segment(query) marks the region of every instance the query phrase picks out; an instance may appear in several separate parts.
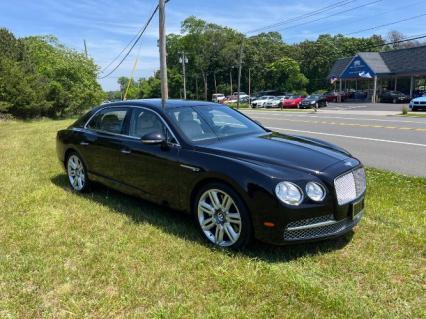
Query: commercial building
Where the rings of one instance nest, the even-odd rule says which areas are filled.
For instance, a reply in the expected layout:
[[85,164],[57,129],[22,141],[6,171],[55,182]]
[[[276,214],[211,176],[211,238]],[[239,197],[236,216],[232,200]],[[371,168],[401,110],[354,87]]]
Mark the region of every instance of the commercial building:
[[416,47],[383,52],[361,52],[352,57],[343,58],[336,61],[327,77],[338,83],[340,91],[348,90],[348,88],[357,90],[361,87],[367,94],[367,98],[373,102],[377,102],[377,98],[385,89],[398,90],[402,87],[406,93],[413,97],[414,91],[419,80],[424,80],[426,77],[426,45]]

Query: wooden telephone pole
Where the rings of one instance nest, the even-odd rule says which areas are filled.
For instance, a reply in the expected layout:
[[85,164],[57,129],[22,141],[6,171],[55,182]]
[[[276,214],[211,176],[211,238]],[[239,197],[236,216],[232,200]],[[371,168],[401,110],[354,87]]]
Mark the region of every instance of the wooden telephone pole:
[[161,91],[162,103],[163,109],[165,106],[168,99],[168,87],[167,70],[166,49],[165,26],[165,4],[166,0],[159,0],[159,41],[160,63],[160,69]]

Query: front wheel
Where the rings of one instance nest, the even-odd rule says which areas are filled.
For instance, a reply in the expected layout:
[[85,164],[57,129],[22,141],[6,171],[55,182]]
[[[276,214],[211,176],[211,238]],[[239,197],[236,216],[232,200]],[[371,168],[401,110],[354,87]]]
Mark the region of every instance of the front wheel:
[[243,202],[234,190],[226,185],[219,183],[214,183],[206,186],[201,189],[195,201],[194,209],[196,214],[197,221],[202,235],[208,242],[217,246],[232,249],[239,249],[249,244],[252,238],[252,229],[250,217],[246,208]]
[[83,161],[77,153],[72,153],[68,156],[66,165],[69,184],[73,190],[79,192],[83,192],[87,190],[89,185],[89,181],[87,176],[87,172],[84,165]]

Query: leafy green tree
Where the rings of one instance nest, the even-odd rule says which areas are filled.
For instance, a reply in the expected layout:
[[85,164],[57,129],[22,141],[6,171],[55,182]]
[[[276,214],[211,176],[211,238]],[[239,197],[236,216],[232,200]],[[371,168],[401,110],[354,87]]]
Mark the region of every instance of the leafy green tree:
[[56,38],[51,36],[39,37],[30,37],[19,39],[15,38],[13,34],[5,29],[0,29],[0,111],[10,113],[18,117],[50,116],[51,117],[62,116],[66,114],[74,114],[98,104],[105,96],[96,80],[98,70],[96,65],[82,54],[66,48],[58,42]]
[[268,73],[268,77],[275,88],[281,91],[292,92],[298,90],[304,90],[309,81],[305,76],[301,73],[299,64],[294,60],[288,57],[284,57],[268,65],[266,69]]
[[106,97],[96,79],[98,68],[91,59],[87,59],[83,54],[67,48],[62,45],[55,37],[50,36],[44,37],[29,37],[23,39],[24,46],[37,73],[43,75],[47,80],[47,99],[52,102],[52,107],[49,109],[48,116],[62,116],[66,114],[75,114],[83,110],[98,104]]

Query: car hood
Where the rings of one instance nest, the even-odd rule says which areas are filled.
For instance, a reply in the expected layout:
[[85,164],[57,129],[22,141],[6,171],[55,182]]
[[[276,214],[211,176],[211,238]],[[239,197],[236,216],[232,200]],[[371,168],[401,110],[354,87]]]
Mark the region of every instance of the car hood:
[[311,173],[317,173],[338,162],[347,159],[351,154],[330,144],[317,140],[312,140],[308,138],[294,136],[277,133],[272,133],[260,136],[254,135],[237,138],[231,138],[198,147],[203,151],[239,159],[258,164],[263,166],[268,164],[278,166],[297,169]]
[[306,98],[301,102],[310,102],[319,100],[319,98]]
[[426,102],[426,96],[422,96],[424,97],[418,97],[413,99],[412,101],[419,102]]

